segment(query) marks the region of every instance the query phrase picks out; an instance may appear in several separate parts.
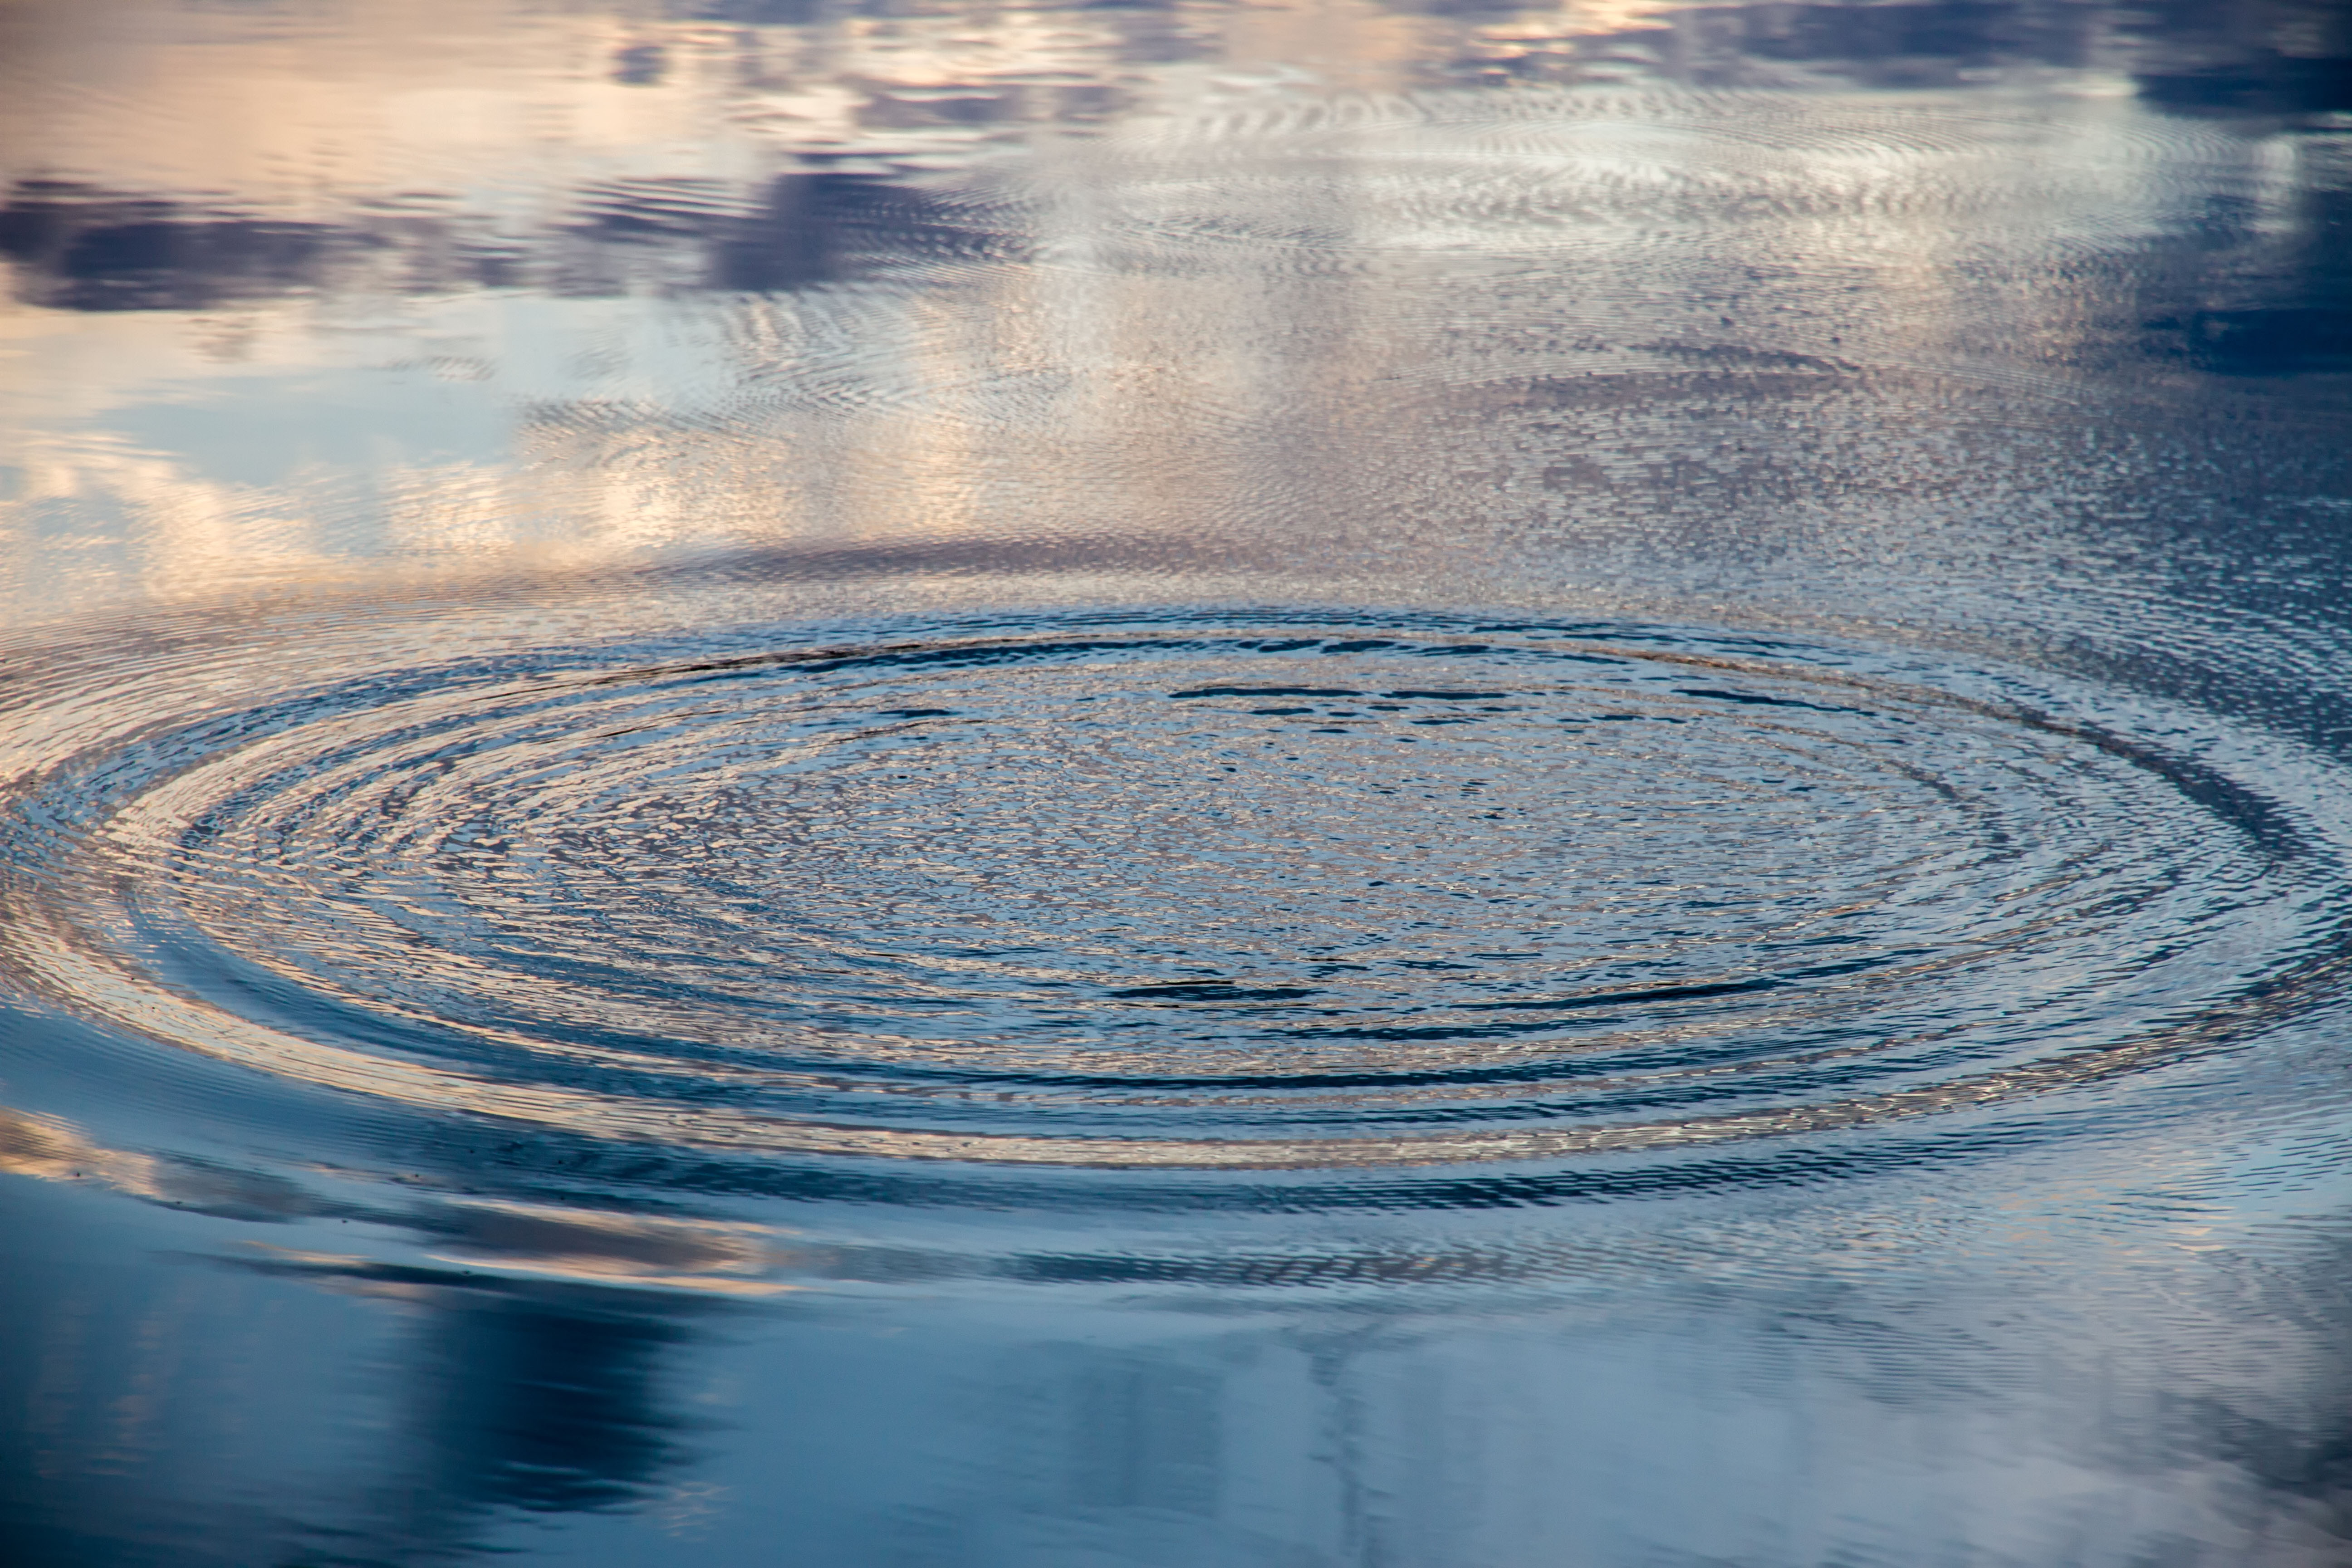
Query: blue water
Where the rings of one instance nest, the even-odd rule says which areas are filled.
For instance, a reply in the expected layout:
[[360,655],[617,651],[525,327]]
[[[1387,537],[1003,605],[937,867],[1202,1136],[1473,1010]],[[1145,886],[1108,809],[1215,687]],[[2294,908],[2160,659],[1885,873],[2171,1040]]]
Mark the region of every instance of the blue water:
[[1523,1565],[2316,1564],[2352,1561],[2352,12],[2314,0],[2197,10],[2059,4],[1402,5],[215,5],[16,6],[0,36],[0,1561],[28,1565],[549,1563]]

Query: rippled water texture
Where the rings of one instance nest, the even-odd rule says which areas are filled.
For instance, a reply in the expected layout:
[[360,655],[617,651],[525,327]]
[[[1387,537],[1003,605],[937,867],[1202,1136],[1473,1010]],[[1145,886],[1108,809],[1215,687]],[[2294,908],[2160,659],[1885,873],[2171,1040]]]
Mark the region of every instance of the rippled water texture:
[[2352,965],[2352,30],[2333,5],[198,5],[130,0],[0,16],[0,1557],[36,1565],[711,1563],[1381,1565],[2323,1564],[2352,1555],[2345,1136]]
[[361,677],[179,726],[111,690],[103,705],[138,741],[79,753],[21,798],[13,959],[31,985],[204,1056],[433,1111],[475,1113],[636,1143],[1024,1164],[1328,1170],[1667,1149],[1865,1124],[2085,1084],[2237,1042],[2331,999],[2347,965],[2341,777],[2289,755],[2252,753],[2221,773],[2179,719],[2145,739],[2017,701],[1917,683],[1923,670],[1767,640],[1511,626],[1472,640],[1413,623],[1265,632],[1114,626],[730,653],[509,658]]

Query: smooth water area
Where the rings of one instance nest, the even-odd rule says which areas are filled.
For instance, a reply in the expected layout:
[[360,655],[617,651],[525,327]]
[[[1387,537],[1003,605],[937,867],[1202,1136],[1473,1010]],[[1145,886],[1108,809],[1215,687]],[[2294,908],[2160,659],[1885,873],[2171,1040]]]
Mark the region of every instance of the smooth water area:
[[2305,1565],[2352,1551],[2352,12],[2325,0],[1822,4],[654,0],[642,5],[31,0],[0,23],[0,1562],[96,1568],[520,1562],[1425,1568]]

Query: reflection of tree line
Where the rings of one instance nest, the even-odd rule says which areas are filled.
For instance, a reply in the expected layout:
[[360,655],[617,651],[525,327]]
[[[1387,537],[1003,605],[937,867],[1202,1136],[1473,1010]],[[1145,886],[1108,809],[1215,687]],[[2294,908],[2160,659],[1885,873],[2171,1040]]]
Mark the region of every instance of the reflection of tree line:
[[407,1402],[404,1458],[376,1483],[374,1504],[361,1510],[382,1519],[383,1538],[416,1548],[462,1545],[489,1509],[509,1508],[542,1513],[592,1510],[640,1503],[664,1471],[682,1458],[679,1415],[665,1407],[661,1384],[666,1354],[691,1333],[677,1310],[616,1292],[527,1287],[485,1290],[441,1287],[428,1291],[433,1309],[421,1325],[423,1342],[402,1367]]
[[[640,1506],[688,1455],[662,1384],[672,1352],[690,1338],[692,1304],[644,1293],[377,1271],[352,1278],[317,1277],[334,1295],[306,1304],[241,1271],[194,1273],[184,1259],[129,1293],[54,1269],[21,1269],[0,1291],[11,1331],[0,1346],[0,1398],[27,1417],[0,1425],[0,1557],[16,1568],[100,1568],[168,1561],[186,1568],[280,1563],[317,1565],[409,1563],[480,1550],[503,1510],[547,1514]],[[413,1327],[385,1349],[386,1390],[343,1358],[373,1336],[342,1321],[355,1295],[395,1307]]]
[[[67,1121],[0,1109],[0,1174],[114,1192],[177,1211],[263,1226],[337,1220],[404,1232],[457,1264],[390,1262],[275,1247],[246,1236],[229,1255],[238,1266],[190,1272],[191,1259],[140,1279],[140,1291],[94,1286],[69,1268],[17,1268],[0,1285],[0,1407],[24,1415],[0,1424],[0,1561],[14,1568],[155,1562],[167,1547],[175,1564],[251,1563],[262,1542],[306,1540],[305,1564],[402,1563],[470,1550],[499,1510],[570,1513],[638,1505],[685,1456],[682,1419],[664,1403],[663,1376],[714,1303],[665,1286],[752,1295],[775,1255],[761,1227],[606,1210],[404,1194],[340,1198],[281,1176],[107,1147]],[[390,1390],[351,1384],[347,1365],[318,1373],[371,1336],[341,1321],[354,1300],[391,1306],[411,1329],[383,1359],[398,1378]],[[0,1227],[0,1254],[16,1259],[40,1240],[15,1215]],[[237,1433],[268,1432],[280,1452],[244,1452]],[[266,1480],[268,1505],[222,1506],[221,1497],[255,1493]],[[359,1455],[336,1465],[332,1450],[355,1439]],[[368,1435],[385,1394],[384,1437]]]

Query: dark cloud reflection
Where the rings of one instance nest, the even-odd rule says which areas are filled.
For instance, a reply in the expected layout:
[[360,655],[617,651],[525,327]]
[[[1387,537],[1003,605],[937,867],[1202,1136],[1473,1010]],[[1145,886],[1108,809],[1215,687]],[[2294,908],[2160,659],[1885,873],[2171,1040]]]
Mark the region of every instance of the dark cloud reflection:
[[353,231],[330,225],[276,222],[201,211],[172,197],[110,195],[65,181],[27,181],[16,187],[0,211],[0,252],[22,268],[24,298],[36,304],[73,310],[197,310],[313,287],[326,276],[338,253],[360,240]]
[[665,1387],[666,1360],[690,1334],[677,1317],[615,1294],[570,1290],[441,1288],[421,1293],[414,1353],[402,1358],[407,1409],[393,1451],[405,1454],[385,1486],[385,1538],[392,1541],[429,1541],[457,1532],[477,1510],[514,1509],[541,1514],[607,1510],[641,1502],[668,1469],[686,1457],[681,1421]]

